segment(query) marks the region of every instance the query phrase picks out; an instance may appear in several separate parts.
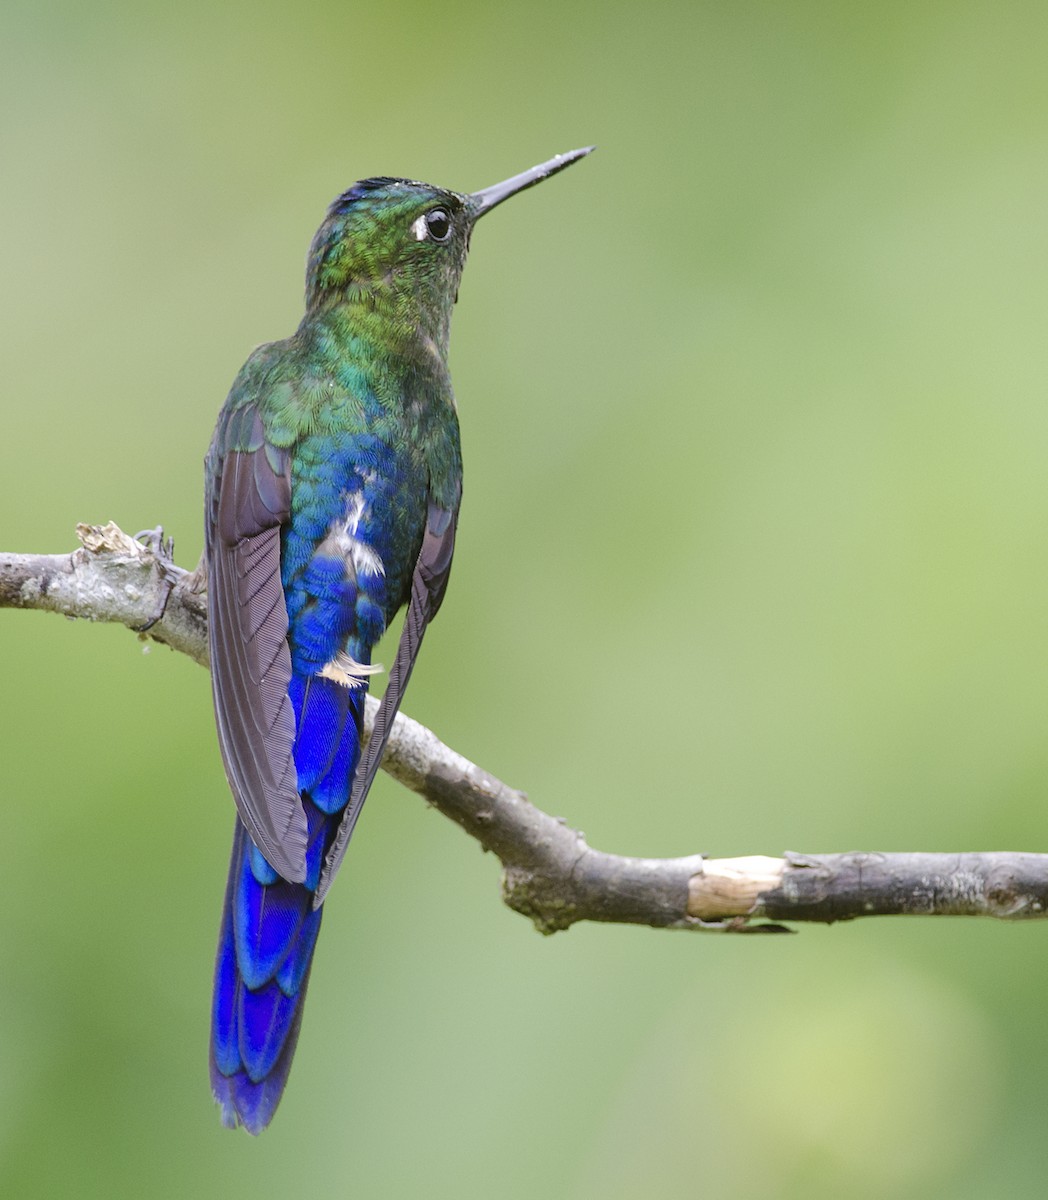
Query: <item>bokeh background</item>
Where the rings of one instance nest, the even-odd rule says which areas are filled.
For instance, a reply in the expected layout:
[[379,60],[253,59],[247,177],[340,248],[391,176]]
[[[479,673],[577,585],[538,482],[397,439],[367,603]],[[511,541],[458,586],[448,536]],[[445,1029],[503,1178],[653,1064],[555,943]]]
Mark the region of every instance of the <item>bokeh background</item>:
[[[475,236],[452,341],[468,480],[453,585],[414,678],[406,710],[606,849],[650,855],[873,849],[1044,849],[1048,830],[1048,403],[1048,10],[1038,3],[531,3],[95,3],[7,0],[0,11],[0,319],[3,371],[0,548],[64,552],[78,520],[167,526],[187,567],[201,549],[201,460],[223,394],[252,345],[288,334],[300,318],[303,256],[328,201],[357,177],[390,172],[474,190],[575,145],[599,143],[594,157],[500,210]],[[624,1200],[655,1195],[953,1200],[1043,1196],[1048,1164],[1048,929],[945,920],[870,921],[783,938],[722,938],[585,926],[547,940],[499,904],[497,863],[387,778],[378,783],[329,906],[296,1064],[276,1124],[258,1141],[222,1130],[208,1094],[206,1052],[212,960],[232,822],[202,669],[115,628],[2,612],[0,712],[0,1194],[15,1197],[480,1197]]]

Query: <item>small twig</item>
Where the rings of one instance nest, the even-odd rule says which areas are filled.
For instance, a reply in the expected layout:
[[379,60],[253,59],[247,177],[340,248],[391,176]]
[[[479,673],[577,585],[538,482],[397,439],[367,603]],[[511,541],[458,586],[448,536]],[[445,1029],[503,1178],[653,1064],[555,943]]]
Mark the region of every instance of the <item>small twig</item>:
[[[442,743],[431,731],[402,714],[397,718],[382,765],[386,771],[459,825],[503,863],[503,899],[548,934],[585,920],[729,931],[781,931],[780,921],[832,922],[873,915],[983,915],[1006,919],[1044,917],[1048,908],[1048,855],[1003,852],[957,854],[852,852],[845,854],[707,859],[697,854],[669,860],[611,855],[589,847],[581,833],[532,805],[528,799]],[[193,575],[169,561],[161,530],[153,531],[144,545],[112,524],[77,527],[82,547],[66,555],[0,554],[0,607],[35,608],[91,620],[120,623],[207,666],[206,600],[193,589]],[[369,731],[378,703],[368,697],[365,733]]]

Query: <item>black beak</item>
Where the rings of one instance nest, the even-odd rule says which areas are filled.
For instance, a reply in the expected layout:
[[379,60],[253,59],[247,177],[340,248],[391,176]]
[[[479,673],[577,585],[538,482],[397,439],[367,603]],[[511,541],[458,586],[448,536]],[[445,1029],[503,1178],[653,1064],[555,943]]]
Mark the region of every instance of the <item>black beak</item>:
[[486,213],[509,197],[546,179],[578,161],[590,153],[596,147],[590,146],[562,154],[513,177],[472,194],[469,198],[472,203],[475,218]]

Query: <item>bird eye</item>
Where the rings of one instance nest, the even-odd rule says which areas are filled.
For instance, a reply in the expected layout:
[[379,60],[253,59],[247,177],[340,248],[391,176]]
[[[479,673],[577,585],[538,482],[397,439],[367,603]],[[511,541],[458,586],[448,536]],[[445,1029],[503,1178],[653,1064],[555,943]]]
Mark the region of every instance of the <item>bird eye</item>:
[[451,230],[451,218],[445,209],[437,208],[425,214],[425,224],[429,235],[434,241],[443,242],[449,237]]

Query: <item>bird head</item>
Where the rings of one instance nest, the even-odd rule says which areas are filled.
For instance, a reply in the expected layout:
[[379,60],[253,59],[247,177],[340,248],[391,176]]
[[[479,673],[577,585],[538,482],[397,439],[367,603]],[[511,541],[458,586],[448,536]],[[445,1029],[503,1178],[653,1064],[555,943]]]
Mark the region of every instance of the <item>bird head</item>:
[[591,147],[563,154],[494,186],[467,195],[420,182],[388,177],[374,177],[356,183],[334,201],[310,248],[307,271],[307,312],[343,305],[378,313],[394,338],[407,339],[419,334],[446,350],[451,315],[475,222],[502,201],[571,165],[590,152]]

